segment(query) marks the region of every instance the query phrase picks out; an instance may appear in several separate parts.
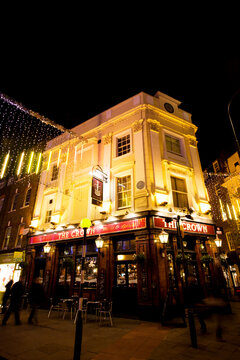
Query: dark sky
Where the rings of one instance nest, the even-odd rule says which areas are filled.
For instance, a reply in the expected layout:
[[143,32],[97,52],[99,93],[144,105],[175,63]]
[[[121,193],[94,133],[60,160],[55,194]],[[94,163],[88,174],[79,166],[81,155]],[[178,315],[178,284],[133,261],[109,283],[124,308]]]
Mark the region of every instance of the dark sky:
[[[198,126],[197,136],[201,162],[203,168],[208,167],[221,151],[231,152],[235,151],[233,134],[227,113],[227,105],[232,96],[240,87],[240,58],[230,51],[226,52],[224,46],[217,49],[201,42],[198,45],[175,38],[170,40],[159,33],[147,33],[143,38],[141,33],[134,31],[130,34],[119,34],[113,38],[110,27],[104,32],[96,32],[86,38],[86,33],[79,33],[71,38],[66,35],[62,37],[58,34],[45,35],[44,40],[48,37],[48,49],[41,38],[34,39],[30,47],[17,39],[9,51],[4,51],[1,58],[0,77],[0,91],[31,109],[68,128],[72,127],[142,91],[154,95],[158,90],[181,101],[184,109],[192,113],[193,123]],[[233,122],[238,134],[240,129],[239,123],[240,113],[240,95],[233,100],[231,109]]]

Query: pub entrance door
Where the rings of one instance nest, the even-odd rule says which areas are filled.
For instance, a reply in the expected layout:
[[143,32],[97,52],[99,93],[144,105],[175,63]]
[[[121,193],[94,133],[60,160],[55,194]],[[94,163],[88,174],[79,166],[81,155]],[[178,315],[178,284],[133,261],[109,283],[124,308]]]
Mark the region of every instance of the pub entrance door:
[[121,315],[133,316],[134,318],[137,314],[137,266],[133,259],[133,254],[118,254],[116,257],[114,269],[114,277],[113,300],[113,309],[114,313]]

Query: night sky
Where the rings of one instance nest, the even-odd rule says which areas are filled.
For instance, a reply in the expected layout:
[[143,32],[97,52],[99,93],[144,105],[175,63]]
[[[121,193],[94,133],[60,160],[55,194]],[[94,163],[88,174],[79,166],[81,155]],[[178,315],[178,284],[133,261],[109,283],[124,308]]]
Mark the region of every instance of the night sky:
[[[240,87],[240,58],[230,52],[216,52],[214,48],[210,51],[204,46],[196,50],[181,43],[177,46],[164,48],[158,47],[156,42],[157,36],[152,42],[148,42],[146,37],[142,39],[134,33],[127,41],[119,36],[114,43],[107,42],[102,33],[87,41],[80,37],[77,42],[68,44],[66,37],[63,42],[52,43],[52,48],[44,49],[44,43],[36,44],[31,52],[20,46],[5,52],[1,60],[0,91],[34,111],[66,127],[71,128],[99,113],[142,91],[154,95],[158,90],[182,102],[182,108],[192,113],[193,123],[198,126],[197,137],[200,156],[203,169],[211,165],[212,161],[223,151],[231,155],[235,150],[234,138],[227,112],[227,105],[232,96]],[[233,99],[231,110],[232,118],[237,134],[239,134],[240,94]]]

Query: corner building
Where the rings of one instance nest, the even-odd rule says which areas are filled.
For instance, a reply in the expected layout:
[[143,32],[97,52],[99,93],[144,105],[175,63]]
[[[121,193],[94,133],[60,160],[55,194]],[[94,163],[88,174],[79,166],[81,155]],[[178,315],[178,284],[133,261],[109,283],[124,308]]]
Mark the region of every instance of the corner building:
[[[91,300],[105,298],[112,299],[114,312],[120,314],[138,315],[144,318],[155,318],[161,312],[169,290],[173,292],[173,299],[167,303],[167,309],[173,307],[177,300],[181,302],[185,276],[181,260],[179,239],[177,235],[176,215],[181,216],[185,250],[188,260],[188,271],[202,287],[205,292],[210,291],[214,283],[214,262],[207,265],[201,261],[202,256],[208,254],[215,258],[216,249],[214,244],[215,234],[214,224],[209,214],[210,209],[198,152],[196,136],[197,127],[192,123],[190,114],[180,109],[180,102],[160,92],[153,96],[142,92],[73,128],[71,133],[63,134],[48,143],[43,156],[43,164],[32,224],[34,231],[29,239],[28,252],[28,261],[31,265],[29,277],[30,281],[35,276],[41,276],[46,290],[49,296],[71,296],[79,293],[83,235],[83,230],[79,225],[82,218],[90,218],[93,226],[87,230],[87,248],[85,265],[84,296]],[[170,235],[166,246],[159,242],[159,234],[163,229]],[[104,240],[104,245],[100,250],[96,248],[95,241],[99,234]],[[43,247],[48,242],[51,247],[49,254],[44,254]],[[192,219],[185,217],[191,213]]]

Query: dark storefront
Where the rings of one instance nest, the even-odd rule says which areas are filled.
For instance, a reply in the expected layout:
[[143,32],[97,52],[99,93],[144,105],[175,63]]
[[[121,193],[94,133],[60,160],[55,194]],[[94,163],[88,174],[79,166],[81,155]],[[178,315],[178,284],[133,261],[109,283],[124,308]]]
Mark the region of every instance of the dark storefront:
[[[152,318],[159,317],[164,306],[169,310],[182,300],[182,296],[185,280],[185,276],[181,256],[179,240],[177,236],[175,220],[165,222],[164,218],[148,215],[144,217],[93,226],[87,231],[87,246],[85,262],[85,272],[83,296],[90,300],[101,299],[112,299],[114,314]],[[49,297],[67,297],[79,294],[81,275],[81,264],[83,233],[82,229],[72,229],[32,236],[29,240],[28,255],[31,264],[29,278],[31,283],[34,276],[42,276],[44,287]],[[215,233],[214,226],[194,222],[184,221],[182,226],[184,231],[184,248],[188,266],[188,275],[194,278],[197,283],[201,285],[204,292],[210,291],[214,283],[214,262],[203,262],[202,259],[207,255],[214,258],[214,249],[212,245]],[[160,232],[163,228],[170,235],[166,246],[158,241]],[[104,240],[103,248],[97,249],[95,241],[100,234]],[[51,246],[51,251],[44,255],[43,246],[47,241]]]

